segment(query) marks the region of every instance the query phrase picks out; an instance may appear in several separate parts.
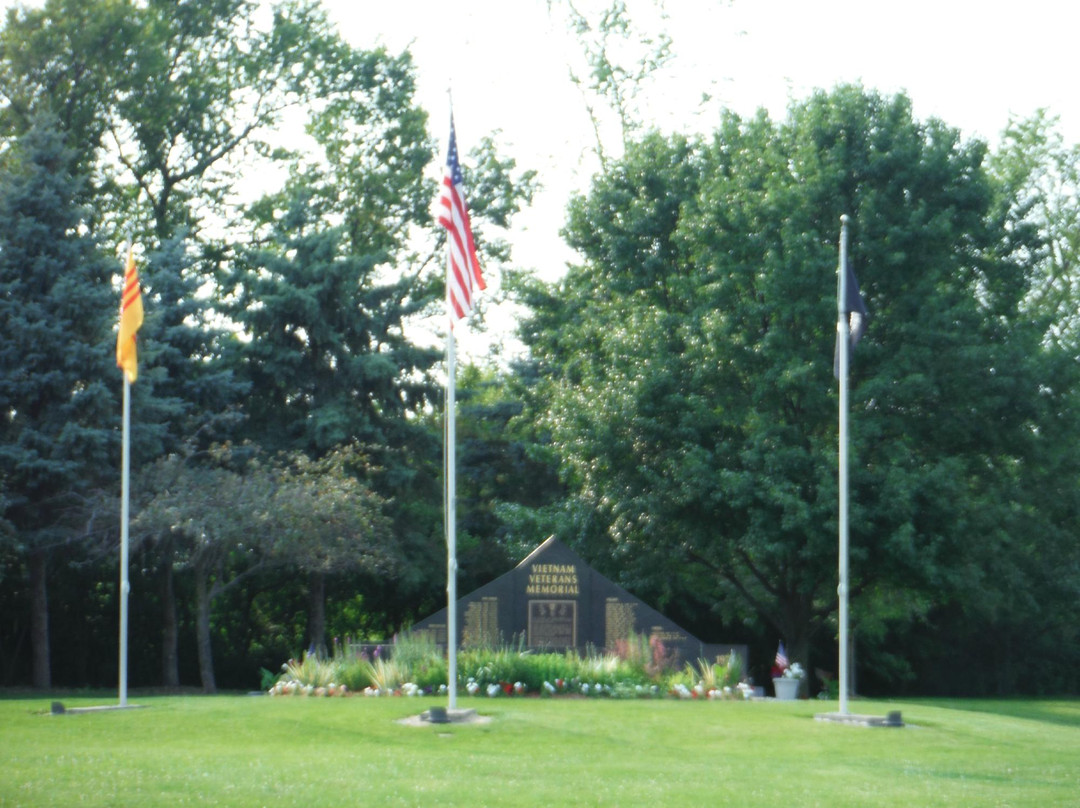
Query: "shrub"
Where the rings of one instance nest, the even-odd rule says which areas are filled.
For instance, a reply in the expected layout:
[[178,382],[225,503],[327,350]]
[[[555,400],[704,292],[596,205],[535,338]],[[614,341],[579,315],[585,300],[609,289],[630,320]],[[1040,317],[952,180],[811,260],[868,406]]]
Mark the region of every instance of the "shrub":
[[668,651],[662,640],[658,637],[642,634],[632,634],[624,640],[615,641],[615,654],[629,666],[638,670],[643,678],[655,681],[663,674],[674,669],[676,654]]
[[433,639],[426,635],[414,635],[407,632],[395,637],[391,650],[392,659],[405,669],[409,670],[426,665],[431,661],[443,657]]

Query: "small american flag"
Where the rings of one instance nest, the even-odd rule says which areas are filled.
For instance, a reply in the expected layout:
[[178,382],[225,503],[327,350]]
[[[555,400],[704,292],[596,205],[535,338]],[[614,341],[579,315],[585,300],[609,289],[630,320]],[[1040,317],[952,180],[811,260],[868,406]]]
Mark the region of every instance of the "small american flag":
[[789,663],[786,654],[783,643],[780,641],[776,654],[774,663],[777,668],[786,669]]
[[440,198],[438,220],[448,231],[447,286],[447,302],[451,323],[468,315],[473,309],[477,293],[485,288],[470,223],[463,187],[463,177],[459,162],[454,123],[451,115],[450,139]]

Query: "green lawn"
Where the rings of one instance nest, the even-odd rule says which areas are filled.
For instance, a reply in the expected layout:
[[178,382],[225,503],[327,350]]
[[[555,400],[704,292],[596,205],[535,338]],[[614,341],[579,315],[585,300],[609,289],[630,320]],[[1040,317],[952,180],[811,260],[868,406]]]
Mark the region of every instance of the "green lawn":
[[[459,705],[493,717],[486,725],[408,727],[395,721],[446,703],[443,699],[366,698],[328,699],[187,696],[130,698],[144,709],[49,716],[50,698],[0,698],[0,806],[394,806],[736,805],[741,806],[1062,806],[1080,804],[1080,701],[951,701],[853,702],[853,712],[880,714],[901,709],[907,728],[869,729],[814,721],[815,713],[837,709],[835,703],[770,701],[749,703],[562,699],[459,699]],[[110,702],[85,698],[63,698],[66,708]]]

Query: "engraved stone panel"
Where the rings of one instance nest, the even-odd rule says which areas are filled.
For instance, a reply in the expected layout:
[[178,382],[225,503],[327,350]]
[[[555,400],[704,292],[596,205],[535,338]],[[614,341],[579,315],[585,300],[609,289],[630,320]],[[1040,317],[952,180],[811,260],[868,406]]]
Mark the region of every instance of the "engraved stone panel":
[[464,625],[461,635],[461,644],[465,647],[490,646],[498,645],[501,641],[498,619],[499,609],[499,597],[484,596],[478,599],[467,602],[464,609]]
[[604,629],[605,635],[604,648],[610,651],[615,651],[619,642],[626,640],[636,632],[636,612],[637,604],[614,597],[607,597],[605,604],[605,612]]
[[530,600],[528,606],[528,623],[527,642],[530,647],[559,649],[577,647],[577,602],[572,600]]

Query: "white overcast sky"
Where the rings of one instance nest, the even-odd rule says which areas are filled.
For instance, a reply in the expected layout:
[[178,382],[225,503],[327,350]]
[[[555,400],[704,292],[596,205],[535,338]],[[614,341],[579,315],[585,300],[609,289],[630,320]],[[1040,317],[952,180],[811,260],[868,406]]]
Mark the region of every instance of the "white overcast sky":
[[[763,106],[776,118],[783,118],[790,101],[847,81],[888,93],[906,91],[919,118],[937,117],[964,132],[995,144],[1011,115],[1025,117],[1043,106],[1060,118],[1060,129],[1068,143],[1080,143],[1080,94],[1077,90],[1076,36],[1080,30],[1080,5],[1068,0],[743,0],[666,0],[664,27],[672,38],[675,57],[645,105],[645,122],[663,130],[710,132],[720,104],[747,116]],[[500,129],[499,145],[524,168],[538,169],[545,189],[532,209],[519,215],[513,236],[515,263],[553,279],[572,258],[557,235],[570,193],[585,189],[597,163],[588,157],[594,141],[582,95],[568,81],[568,64],[580,55],[564,23],[549,14],[547,0],[400,0],[376,3],[353,0],[324,0],[327,11],[353,45],[384,44],[394,51],[410,47],[418,69],[418,100],[431,114],[432,132],[444,138],[448,114],[447,87],[452,86],[459,147],[466,154],[480,136]],[[633,19],[654,20],[654,0],[626,0]],[[595,9],[608,5],[608,0],[577,0],[578,8]],[[703,92],[713,97],[712,106],[701,106]]]
[[[1080,24],[1080,5],[1067,0],[910,0],[903,2],[860,0],[667,0],[664,25],[674,40],[675,58],[646,104],[646,121],[664,130],[710,131],[719,103],[748,115],[764,105],[776,119],[784,116],[789,101],[841,82],[856,82],[884,92],[907,91],[918,117],[936,116],[967,134],[995,142],[1011,115],[1025,116],[1044,106],[1059,116],[1068,143],[1080,142],[1080,98],[1075,50]],[[385,44],[394,51],[410,47],[419,71],[419,101],[432,115],[432,131],[442,137],[448,112],[447,87],[452,85],[459,146],[465,154],[479,137],[499,128],[504,151],[540,174],[561,212],[569,188],[583,188],[596,165],[584,158],[594,142],[582,97],[568,80],[568,62],[577,56],[564,24],[548,15],[547,0],[400,0],[376,3],[353,0],[325,0],[325,6],[345,37],[355,45]],[[655,0],[627,0],[632,16],[653,20]],[[608,0],[577,0],[579,8],[602,8]],[[713,95],[713,107],[701,108],[702,93]],[[537,210],[538,220],[551,214]]]

